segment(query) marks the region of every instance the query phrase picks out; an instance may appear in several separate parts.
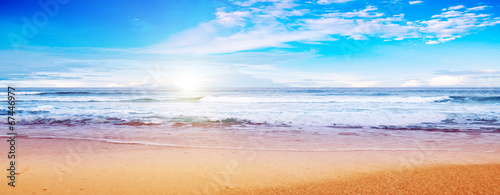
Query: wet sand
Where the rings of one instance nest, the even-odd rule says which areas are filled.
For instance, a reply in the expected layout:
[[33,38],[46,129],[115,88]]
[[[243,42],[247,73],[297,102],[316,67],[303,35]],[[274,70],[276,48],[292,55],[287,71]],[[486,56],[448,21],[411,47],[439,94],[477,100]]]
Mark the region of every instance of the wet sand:
[[[499,194],[500,188],[500,152],[496,150],[492,152],[471,151],[363,151],[309,152],[283,151],[269,151],[185,148],[131,144],[117,144],[95,141],[78,140],[17,138],[17,162],[16,188],[8,187],[6,177],[2,176],[0,188],[2,193],[11,194],[358,194],[383,194],[387,193],[410,194],[466,194],[470,193]],[[1,160],[3,168],[8,166],[7,155],[2,155]],[[2,141],[0,147],[7,149],[9,143]]]

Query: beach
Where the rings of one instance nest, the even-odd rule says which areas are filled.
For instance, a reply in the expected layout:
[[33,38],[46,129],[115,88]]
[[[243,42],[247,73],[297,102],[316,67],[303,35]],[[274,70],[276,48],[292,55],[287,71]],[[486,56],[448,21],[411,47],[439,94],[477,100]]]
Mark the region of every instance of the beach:
[[0,43],[0,162],[0,194],[97,195],[207,195],[226,194],[239,195],[282,194],[286,195],[331,194],[430,194],[485,194],[500,195],[500,6],[500,0],[456,1],[397,0],[389,1],[335,0],[215,0],[85,1],[53,0],[25,1],[0,1],[1,34]]
[[51,195],[83,194],[87,195],[204,195],[229,194],[234,195],[281,194],[287,195],[330,194],[430,194],[500,194],[500,0],[456,1],[397,0],[389,1],[335,0],[216,0],[84,1],[54,0],[24,1],[0,1],[1,34],[0,43],[0,158],[0,195],[46,194]]
[[0,113],[15,119],[15,124],[1,123],[7,128],[15,126],[15,148],[10,148],[10,135],[0,135],[0,146],[5,153],[1,158],[4,169],[11,169],[8,151],[15,151],[15,188],[7,184],[12,181],[7,170],[1,180],[1,191],[12,194],[447,194],[498,194],[500,155],[499,90],[473,89],[436,89],[364,88],[354,89],[336,88],[314,89],[295,88],[251,89],[218,89],[189,92],[172,90],[104,89],[64,88],[52,89],[32,88],[18,93],[14,117],[4,108]]
[[[359,194],[382,194],[387,193],[410,194],[420,193],[425,194],[465,194],[472,193],[497,194],[500,190],[499,182],[500,164],[500,151],[462,151],[431,151],[427,150],[413,151],[378,150],[374,151],[333,151],[325,152],[303,151],[274,151],[239,149],[220,149],[156,146],[136,144],[122,144],[85,140],[24,138],[17,137],[18,171],[15,188],[6,185],[7,179],[2,177],[1,191],[10,194]],[[7,147],[8,142],[1,142],[1,148]],[[7,162],[6,156],[2,156],[2,162]]]

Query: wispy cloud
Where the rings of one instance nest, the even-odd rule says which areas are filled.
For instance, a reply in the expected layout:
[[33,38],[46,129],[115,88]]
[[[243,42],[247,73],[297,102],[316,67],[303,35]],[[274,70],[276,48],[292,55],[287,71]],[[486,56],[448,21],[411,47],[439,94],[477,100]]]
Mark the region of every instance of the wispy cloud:
[[468,10],[466,11],[473,11],[486,10],[484,9],[488,8],[492,6],[482,5],[484,6],[478,6],[466,9]]
[[500,23],[500,18],[492,18],[490,14],[478,14],[473,12],[467,11],[455,11],[464,8],[464,6],[454,6],[446,9],[450,11],[444,11],[440,14],[434,15],[432,17],[433,19],[421,22],[424,25],[418,29],[425,35],[430,38],[434,38],[434,40],[427,43],[431,43],[444,42],[454,40],[463,36],[474,30],[478,30],[484,27],[493,26]]
[[[361,40],[373,37],[391,40],[418,39],[425,40],[425,44],[435,44],[450,41],[466,35],[471,32],[500,23],[500,18],[494,18],[491,14],[483,13],[477,13],[487,7],[479,6],[470,8],[460,5],[444,8],[442,12],[434,15],[429,19],[411,21],[406,19],[404,14],[389,15],[375,6],[369,5],[361,9],[349,11],[338,11],[326,12],[321,9],[321,5],[311,6],[300,4],[292,0],[281,1],[269,0],[249,0],[247,1],[234,1],[235,6],[230,9],[220,8],[215,13],[216,19],[201,23],[197,26],[175,35],[163,43],[146,48],[143,52],[164,53],[180,53],[213,54],[227,53],[267,48],[285,48],[290,47],[289,43],[295,42],[308,43],[318,43],[328,41],[334,41],[344,37],[350,39]],[[335,2],[325,0],[322,4]]]
[[344,3],[352,1],[355,1],[353,0],[318,0],[317,3],[320,4],[325,5],[335,3]]
[[428,41],[424,44],[430,44],[430,45],[434,44],[438,44],[440,42],[432,40],[430,41]]
[[[396,14],[385,7],[363,3],[361,7],[355,2],[351,3],[347,0],[323,0],[306,2],[290,0],[231,0],[229,5],[215,9],[212,19],[204,21],[193,27],[169,36],[165,41],[145,47],[124,49],[86,48],[21,48],[16,55],[9,51],[0,51],[0,56],[5,64],[0,84],[14,83],[27,86],[87,86],[91,87],[114,86],[170,86],[174,77],[188,72],[199,75],[205,86],[282,86],[305,87],[361,87],[394,86],[410,87],[425,86],[474,86],[486,78],[489,83],[497,82],[500,71],[495,68],[498,64],[479,65],[478,61],[494,61],[498,51],[492,54],[474,56],[468,61],[435,65],[445,68],[455,67],[459,70],[472,65],[484,68],[480,70],[432,72],[434,67],[425,67],[427,73],[412,74],[419,62],[405,61],[400,64],[398,56],[409,56],[416,59],[425,54],[431,54],[426,50],[447,47],[439,44],[463,38],[471,34],[500,23],[500,18],[493,15],[491,6],[485,5],[470,7],[461,5],[448,7],[424,18],[408,19],[401,11]],[[361,43],[370,42],[371,38],[385,41],[383,45],[376,45],[378,54],[384,57],[363,56],[363,60],[355,58],[358,62],[345,61],[339,48],[343,42]],[[147,31],[152,29],[151,25],[139,18],[135,18],[130,21],[131,27],[138,31]],[[413,46],[401,46],[396,50],[382,50],[386,46],[393,42],[410,39]],[[377,76],[372,72],[383,69],[400,69],[401,75],[395,76],[395,71]],[[436,54],[421,62],[422,66],[440,61],[441,55]],[[414,55],[402,50],[422,49],[427,51]],[[405,3],[423,5],[422,1],[404,1],[405,6],[414,8]],[[442,51],[453,56],[452,52]],[[371,48],[359,48],[364,51]],[[365,72],[359,71],[366,68]]]
[[479,70],[474,70],[460,71],[456,71],[442,70],[436,71],[436,74],[445,75],[479,75],[492,74],[496,74],[500,75],[500,69],[481,69]]
[[409,1],[410,6],[411,5],[423,3],[423,1],[417,0],[415,1]]
[[455,5],[457,6],[452,6],[447,8],[443,8],[442,11],[451,10],[457,10],[465,8],[465,6],[461,5]]

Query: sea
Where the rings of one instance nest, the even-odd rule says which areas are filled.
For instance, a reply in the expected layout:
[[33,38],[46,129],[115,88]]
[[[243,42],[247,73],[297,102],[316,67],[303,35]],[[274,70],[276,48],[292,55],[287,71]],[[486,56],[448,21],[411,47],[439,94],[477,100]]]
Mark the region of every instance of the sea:
[[[108,142],[183,147],[210,148],[315,151],[360,150],[460,150],[478,143],[486,151],[496,151],[500,136],[500,88],[234,88],[191,90],[139,88],[16,88],[15,92],[16,103],[14,116],[20,136],[49,139],[84,139]],[[7,129],[8,102],[6,89],[1,89],[5,97],[0,108],[0,114],[6,119],[1,122]],[[406,147],[401,147],[401,143],[408,143]],[[494,148],[487,148],[489,143]]]

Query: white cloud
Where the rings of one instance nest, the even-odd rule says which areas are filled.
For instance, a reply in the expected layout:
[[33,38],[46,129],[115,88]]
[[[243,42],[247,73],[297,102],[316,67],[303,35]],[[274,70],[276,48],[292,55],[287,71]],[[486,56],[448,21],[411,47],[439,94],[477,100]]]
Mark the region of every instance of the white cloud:
[[[424,21],[420,22],[422,26],[419,27],[419,31],[424,34],[429,38],[433,37],[438,39],[437,41],[442,43],[448,41],[453,40],[467,34],[472,31],[477,30],[483,27],[488,26],[492,26],[500,23],[500,18],[491,18],[489,14],[480,14],[461,11],[456,11],[465,7],[462,6],[454,6],[454,7],[447,8],[451,11],[443,11],[441,14],[433,15],[431,20]],[[436,40],[435,40],[429,43],[436,43]]]
[[411,5],[423,3],[423,1],[417,0],[415,1],[409,1],[410,6]]
[[468,10],[466,11],[476,11],[483,10],[489,7],[490,7],[492,6],[488,6],[484,5],[485,6],[478,6],[466,9]]
[[402,87],[417,87],[422,85],[423,84],[416,80],[409,80],[400,85]]
[[458,85],[462,83],[465,79],[465,77],[463,76],[454,76],[446,75],[444,76],[440,76],[432,78],[429,81],[429,85],[434,86],[445,86]]
[[[462,5],[458,5],[456,6],[452,6],[448,8],[447,9],[447,10],[456,10],[461,9],[466,7]],[[444,10],[442,11],[446,10],[446,9],[442,9]]]
[[485,70],[480,70],[480,72],[487,73],[500,73],[500,70],[494,69],[483,69]]
[[462,15],[462,12],[458,12],[458,11],[451,10],[451,11],[444,12],[438,15],[433,15],[432,18],[448,18],[460,16]]
[[[172,36],[165,42],[148,48],[142,52],[163,53],[184,53],[207,54],[227,53],[265,48],[279,47],[283,48],[290,47],[289,43],[298,42],[313,44],[337,40],[340,36],[356,40],[364,40],[374,37],[382,38],[388,40],[401,40],[413,38],[427,39],[426,44],[436,44],[453,40],[484,27],[500,24],[500,17],[493,18],[488,14],[464,11],[465,6],[461,5],[450,7],[426,20],[407,21],[403,14],[387,16],[375,6],[369,5],[362,9],[344,12],[337,11],[326,12],[320,8],[297,4],[292,0],[248,0],[246,1],[232,1],[237,5],[229,11],[224,8],[217,9],[214,20],[201,23],[197,26]],[[468,9],[479,11],[485,8],[479,6]],[[322,4],[335,2],[322,0],[317,2]]]
[[443,42],[454,40],[457,38],[460,38],[462,36],[452,36],[454,37],[444,38],[439,38],[438,41],[442,43]]
[[352,1],[355,1],[353,0],[318,0],[317,3],[320,4],[325,5],[335,3],[344,3]]
[[306,28],[310,30],[321,32],[327,34],[334,35],[347,36],[356,40],[362,40],[367,39],[367,36],[373,36],[378,35],[384,38],[397,38],[399,39],[416,36],[412,31],[416,29],[413,27],[408,27],[393,23],[375,19],[373,20],[355,20],[336,18],[322,18],[324,19],[312,20],[306,20]]
[[[234,1],[233,0],[234,4],[241,6],[251,6],[256,3],[263,2],[267,2],[272,3],[281,1],[279,0],[245,0],[241,1]],[[285,0],[282,2],[291,2],[291,0]]]
[[216,13],[217,19],[216,19],[218,23],[225,25],[237,25],[242,26],[245,24],[241,21],[243,21],[245,17],[249,17],[251,14],[251,12],[247,11],[242,11],[226,12],[225,13],[224,8],[219,8]]
[[335,13],[324,14],[323,16],[326,17],[339,17],[352,18],[356,17],[363,18],[373,18],[380,17],[384,15],[384,13],[374,12],[379,9],[378,8],[374,6],[368,6],[364,9],[360,10],[351,12]]
[[[313,31],[288,31],[282,27],[278,26],[258,26],[252,29],[254,30],[240,32],[227,36],[220,36],[215,34],[211,34],[203,30],[211,27],[202,27],[196,28],[186,36],[187,35],[182,34],[165,44],[150,47],[147,52],[158,53],[186,53],[205,54],[228,53],[239,51],[249,50],[272,47],[289,47],[284,43],[296,41],[316,41],[321,39],[325,35],[321,33]],[[194,40],[191,34],[204,34],[207,38],[194,37]],[[203,24],[209,26],[211,24]]]
[[496,69],[472,69],[468,70],[455,71],[443,70],[436,72],[441,75],[445,75],[451,78],[447,80],[458,80],[463,79],[458,83],[462,86],[488,87],[496,87],[500,86],[500,70]]

